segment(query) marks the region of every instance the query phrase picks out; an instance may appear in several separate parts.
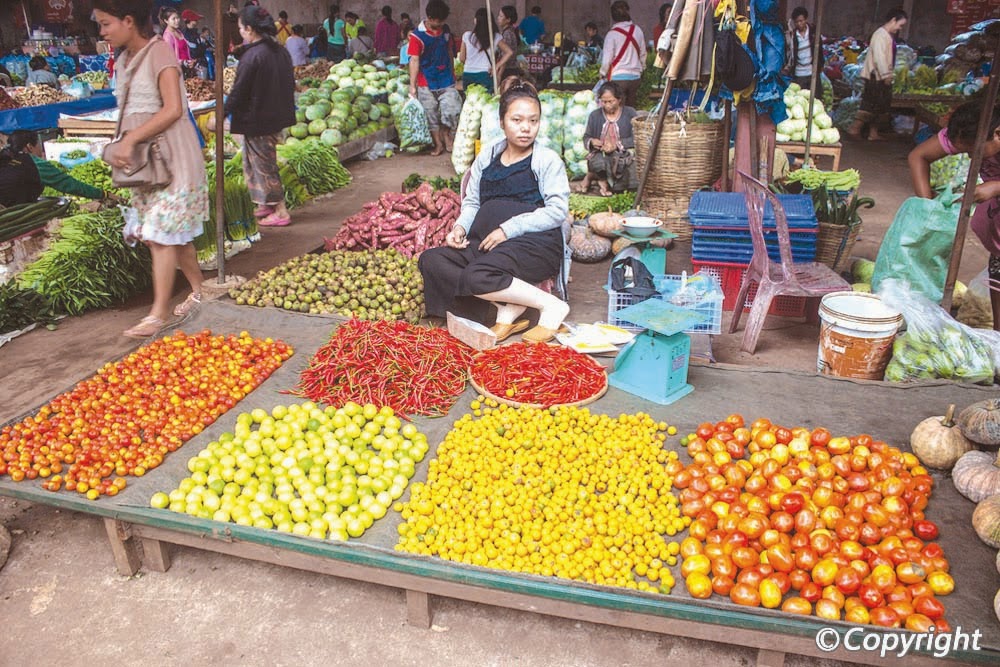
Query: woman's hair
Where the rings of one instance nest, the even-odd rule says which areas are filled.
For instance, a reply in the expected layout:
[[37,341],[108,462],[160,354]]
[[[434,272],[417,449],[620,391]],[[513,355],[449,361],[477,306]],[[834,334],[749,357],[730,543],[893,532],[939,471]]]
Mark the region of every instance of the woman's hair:
[[503,120],[511,104],[518,99],[532,99],[540,107],[540,102],[537,91],[534,85],[523,78],[518,76],[507,76],[500,84],[499,117]]
[[610,5],[610,12],[612,20],[616,22],[631,21],[630,8],[628,4],[625,0],[617,0]]
[[515,7],[510,5],[505,5],[500,8],[500,12],[506,17],[511,24],[516,24],[518,17],[517,11]]
[[805,7],[799,6],[792,10],[791,17],[794,20],[801,16],[807,19],[809,15],[808,11]]
[[495,22],[485,8],[478,8],[475,13],[475,22],[473,32],[477,45],[483,52],[488,50],[490,42],[490,26],[492,22],[493,35],[499,34],[499,29]]
[[357,14],[351,11],[350,11],[345,14],[345,19],[348,20],[352,19],[356,20],[359,18]]
[[673,4],[670,3],[662,3],[658,11],[659,21],[660,25],[665,25],[666,23],[668,13]]
[[261,35],[273,37],[277,35],[277,29],[273,17],[265,8],[258,6],[249,6],[240,11],[239,21],[246,27]]
[[392,8],[388,5],[384,5],[381,10],[381,15],[387,19],[391,20],[392,16]]
[[158,15],[158,19],[161,26],[166,27],[169,20],[172,16],[179,13],[177,9],[173,7],[167,7],[165,6],[160,8]]
[[39,136],[37,132],[32,130],[27,130],[19,129],[13,131],[9,136],[7,146],[14,154],[22,153],[27,146],[34,146],[38,144],[39,140]]
[[280,13],[278,14],[279,18],[287,21],[288,17],[288,15],[286,11],[283,10],[278,12]]
[[328,19],[329,23],[330,35],[334,29],[334,25],[335,21],[339,18],[340,14],[340,5],[334,4],[330,6]]
[[301,36],[304,34],[304,28],[301,24],[297,24],[292,27],[292,32],[294,35]]
[[907,14],[902,8],[898,7],[888,11],[885,18],[885,23],[896,20],[905,19],[909,19]]
[[598,30],[597,24],[593,22],[589,22],[584,25],[585,30],[589,30],[591,29],[597,32]]
[[29,66],[32,71],[42,70],[46,67],[47,61],[45,57],[38,55],[32,57],[29,61]]
[[[982,108],[982,100],[975,100],[965,103],[958,107],[952,114],[948,123],[947,130],[948,139],[953,144],[958,143],[970,145],[975,141]],[[994,107],[988,128],[988,139],[1000,126],[1000,108]]]
[[120,20],[131,17],[139,33],[144,37],[151,37],[153,33],[150,21],[152,6],[151,0],[94,0],[93,9],[106,13]]
[[597,97],[598,99],[603,96],[606,92],[611,93],[616,99],[620,101],[625,97],[622,88],[618,83],[611,81],[607,81],[599,87]]

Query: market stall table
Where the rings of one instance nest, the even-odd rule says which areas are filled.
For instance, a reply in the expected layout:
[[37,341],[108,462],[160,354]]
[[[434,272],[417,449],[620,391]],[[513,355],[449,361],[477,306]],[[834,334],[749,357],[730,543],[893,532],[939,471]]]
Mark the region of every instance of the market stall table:
[[[832,170],[838,172],[842,149],[842,143],[830,144],[814,144],[810,144],[810,157],[819,156],[832,157]],[[778,142],[775,146],[787,154],[801,156],[805,155],[805,142]]]
[[60,117],[64,115],[71,115],[76,116],[94,112],[98,112],[116,107],[116,98],[108,91],[96,91],[91,97],[72,101],[0,111],[0,132],[8,134],[16,129],[41,130],[59,127]]
[[[81,114],[67,112],[59,117],[57,126],[66,137],[96,137],[101,136],[110,137],[114,135],[118,116],[118,111],[115,104],[111,104],[107,110]],[[215,101],[190,102],[189,106],[197,125],[197,117],[214,112],[215,106]],[[114,95],[108,96],[114,101]]]
[[[294,386],[301,371],[341,318],[298,314],[210,302],[183,324],[182,330],[248,331],[253,335],[280,338],[295,347],[295,355],[241,403],[142,478],[129,478],[129,486],[118,495],[93,502],[76,493],[43,491],[37,483],[0,480],[0,494],[95,515],[104,520],[119,570],[130,575],[145,565],[161,572],[170,568],[170,543],[405,589],[409,621],[427,628],[432,621],[432,596],[444,596],[580,620],[758,648],[758,664],[779,665],[787,653],[873,664],[896,664],[871,652],[819,651],[815,638],[820,627],[834,627],[842,635],[856,625],[762,609],[746,609],[717,596],[707,600],[694,600],[679,586],[668,596],[465,565],[394,551],[400,515],[392,511],[358,538],[345,542],[327,541],[201,519],[148,506],[153,492],[173,489],[188,474],[187,459],[224,432],[232,431],[239,413],[295,401],[282,391]],[[990,388],[940,382],[906,386],[835,379],[809,374],[692,365],[689,380],[699,391],[665,409],[613,389],[589,409],[613,414],[643,410],[686,431],[705,419],[719,419],[737,409],[748,416],[768,416],[778,423],[811,426],[822,424],[854,433],[868,431],[904,448],[912,425],[945,403],[967,404],[994,394]],[[1000,581],[994,565],[995,553],[976,538],[970,522],[973,505],[960,496],[945,475],[935,475],[936,487],[926,514],[941,527],[940,541],[951,561],[957,589],[944,600],[950,622],[966,631],[981,630],[981,652],[957,651],[947,657],[966,663],[996,664],[1000,657],[1000,639],[990,600]],[[469,390],[449,418],[414,420],[433,448],[419,465],[411,483],[426,480],[429,461],[458,414],[465,412],[473,393]],[[907,665],[940,665],[942,660],[925,653],[907,655]]]

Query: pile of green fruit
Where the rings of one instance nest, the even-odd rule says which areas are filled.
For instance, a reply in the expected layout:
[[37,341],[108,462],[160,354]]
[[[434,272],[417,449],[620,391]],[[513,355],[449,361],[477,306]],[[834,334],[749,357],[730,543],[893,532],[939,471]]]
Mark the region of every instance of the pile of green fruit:
[[962,325],[952,322],[936,330],[925,328],[914,328],[897,337],[893,344],[893,357],[887,367],[884,380],[894,382],[937,378],[976,383],[993,384],[994,368],[990,347],[978,337],[968,333]]
[[375,521],[384,516],[394,501],[401,497],[429,447],[426,436],[411,424],[403,424],[391,408],[349,403],[342,407],[321,409],[312,402],[275,407],[270,413],[260,408],[238,416],[233,432],[226,432],[187,462],[191,474],[169,493],[159,492],[150,497],[150,506],[208,519],[322,539],[341,540],[360,537]]
[[274,268],[260,273],[253,279],[229,292],[237,304],[261,307],[272,306],[291,311],[314,314],[336,314],[365,320],[388,319],[418,323],[423,311],[423,284],[416,260],[409,259],[392,249],[362,252],[342,251],[302,255]]
[[318,88],[308,90],[297,99],[296,124],[289,129],[291,143],[315,137],[327,145],[334,146],[365,137],[393,123],[389,103],[373,103],[372,96],[363,93],[361,87],[350,86],[338,88],[336,83],[328,80],[323,82]]

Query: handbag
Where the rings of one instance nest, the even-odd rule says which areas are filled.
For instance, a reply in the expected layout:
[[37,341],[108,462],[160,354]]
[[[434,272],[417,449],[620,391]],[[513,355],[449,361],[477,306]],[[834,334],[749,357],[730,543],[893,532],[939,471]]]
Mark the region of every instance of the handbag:
[[637,172],[634,152],[626,150],[612,152],[608,157],[609,164],[607,173],[609,185],[612,191],[618,192],[635,189],[637,185]]
[[[170,156],[165,141],[160,141],[163,135],[159,135],[136,144],[129,158],[127,167],[111,166],[111,179],[115,187],[161,187],[169,184],[172,180],[172,174],[169,166]],[[119,113],[115,131],[115,138],[105,146],[102,152],[102,158],[111,165],[110,152],[116,148],[127,133],[121,131],[122,121],[128,101],[132,77],[125,84],[122,107]],[[156,37],[137,54],[133,72],[137,70],[153,42],[160,38]]]
[[643,301],[659,293],[654,284],[653,275],[639,257],[627,254],[620,259],[616,257],[612,264],[610,272],[610,279],[611,289],[616,292],[623,292],[637,297],[636,302]]

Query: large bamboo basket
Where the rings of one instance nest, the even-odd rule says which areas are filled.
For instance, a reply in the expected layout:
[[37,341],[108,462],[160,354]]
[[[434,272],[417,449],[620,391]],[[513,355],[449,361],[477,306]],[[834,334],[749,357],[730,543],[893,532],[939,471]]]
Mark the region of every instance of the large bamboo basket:
[[[722,121],[702,122],[688,122],[682,113],[670,113],[664,119],[664,124],[654,162],[647,178],[644,189],[644,199],[673,198],[686,202],[696,190],[713,185],[722,175],[723,125]],[[637,168],[640,174],[645,168],[646,160],[652,141],[655,116],[632,119],[636,150]],[[687,215],[686,207],[681,213]]]
[[862,227],[861,223],[851,226],[842,225],[820,222],[817,237],[816,257],[815,261],[826,265],[838,272],[843,272],[850,267],[851,254]]

